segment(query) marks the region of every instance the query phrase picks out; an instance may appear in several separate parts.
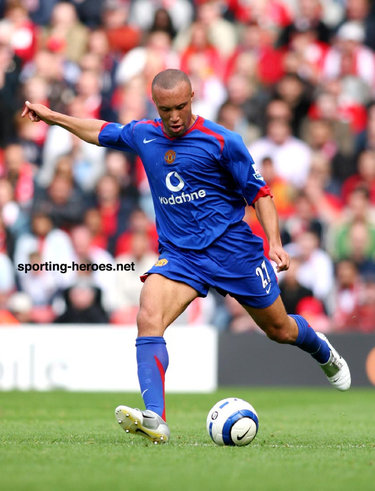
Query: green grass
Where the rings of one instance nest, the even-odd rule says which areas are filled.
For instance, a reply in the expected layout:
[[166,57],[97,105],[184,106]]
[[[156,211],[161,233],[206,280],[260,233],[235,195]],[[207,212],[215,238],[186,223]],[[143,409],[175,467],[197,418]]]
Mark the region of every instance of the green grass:
[[[133,394],[47,392],[0,392],[0,491],[89,490],[111,491],[122,490],[194,490],[289,490],[375,490],[375,390],[352,390],[347,393],[340,393],[330,389],[237,389],[229,388],[207,395],[167,395],[167,416],[172,432],[170,444],[156,446],[142,438],[126,435],[114,420],[113,408],[122,403],[136,406],[140,405],[140,396]],[[259,434],[252,444],[246,447],[218,447],[211,442],[205,430],[206,413],[216,401],[227,396],[237,396],[248,400],[256,407],[260,420]]]

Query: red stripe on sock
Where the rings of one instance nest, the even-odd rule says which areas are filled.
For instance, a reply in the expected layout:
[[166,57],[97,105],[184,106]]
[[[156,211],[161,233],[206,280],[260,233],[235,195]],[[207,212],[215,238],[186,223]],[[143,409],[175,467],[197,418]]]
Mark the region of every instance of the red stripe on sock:
[[158,368],[161,377],[163,390],[163,410],[162,417],[164,421],[166,421],[165,406],[165,372],[162,364],[156,355],[154,355],[154,358]]

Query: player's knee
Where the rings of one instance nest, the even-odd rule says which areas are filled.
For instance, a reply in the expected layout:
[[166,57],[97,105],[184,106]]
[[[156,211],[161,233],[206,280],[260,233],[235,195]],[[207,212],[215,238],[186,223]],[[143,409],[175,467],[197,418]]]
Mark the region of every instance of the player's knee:
[[268,327],[265,331],[268,337],[272,340],[278,343],[285,344],[290,344],[294,342],[294,338],[293,334],[289,328],[289,326],[284,324],[280,325],[275,324],[277,325],[272,325]]
[[146,307],[141,307],[138,313],[137,318],[138,336],[162,336],[164,331],[162,324],[162,320],[160,316],[156,313],[149,311]]

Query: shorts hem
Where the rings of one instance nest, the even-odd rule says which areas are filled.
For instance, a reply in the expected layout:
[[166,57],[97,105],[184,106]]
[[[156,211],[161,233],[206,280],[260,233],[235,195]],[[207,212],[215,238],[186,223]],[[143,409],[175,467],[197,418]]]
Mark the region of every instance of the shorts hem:
[[199,297],[206,297],[208,292],[208,288],[205,292],[194,280],[182,278],[177,275],[175,275],[172,273],[165,271],[162,272],[149,270],[145,275],[142,275],[147,277],[152,274],[158,274],[167,278],[171,280],[176,281],[187,284],[187,285],[191,287],[197,291]]
[[266,308],[272,305],[280,295],[280,293],[277,293],[277,295],[269,296],[265,297],[263,301],[261,301],[259,297],[254,298],[255,302],[252,302],[252,299],[246,299],[233,295],[232,295],[241,305],[246,306],[253,308],[257,308],[262,309]]

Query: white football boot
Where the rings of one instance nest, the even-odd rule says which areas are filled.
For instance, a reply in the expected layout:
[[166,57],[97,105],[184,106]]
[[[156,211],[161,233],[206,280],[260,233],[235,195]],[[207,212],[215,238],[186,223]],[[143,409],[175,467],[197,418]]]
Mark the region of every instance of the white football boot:
[[170,436],[170,431],[166,422],[156,413],[150,410],[142,410],[121,405],[115,409],[115,416],[118,422],[124,430],[125,432],[144,436],[156,444],[160,443],[164,443],[168,441]]
[[330,349],[330,356],[328,362],[320,365],[330,383],[336,388],[341,391],[345,391],[349,389],[351,385],[351,376],[349,368],[347,362],[339,354],[331,344],[325,335],[319,332],[315,333],[322,339],[327,342]]

